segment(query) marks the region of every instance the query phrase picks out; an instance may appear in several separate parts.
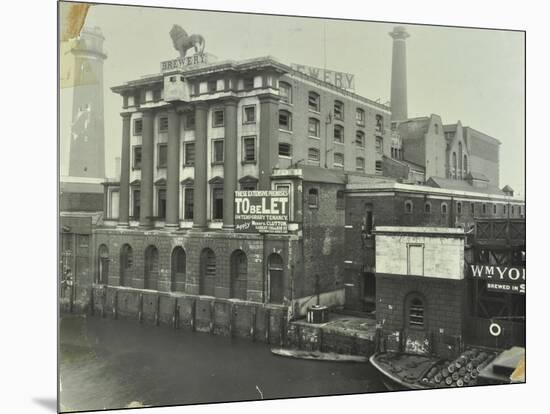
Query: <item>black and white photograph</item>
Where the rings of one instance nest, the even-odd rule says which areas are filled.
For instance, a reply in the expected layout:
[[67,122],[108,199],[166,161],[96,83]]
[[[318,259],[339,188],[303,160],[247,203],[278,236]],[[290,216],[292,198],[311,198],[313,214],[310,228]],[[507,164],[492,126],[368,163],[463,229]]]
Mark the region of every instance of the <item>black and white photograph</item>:
[[60,1],[58,5],[58,150],[57,215],[58,411],[62,413],[331,396],[423,390],[426,400],[437,390],[495,385],[513,387],[526,382],[526,32],[518,28],[488,28],[408,22],[324,17]]

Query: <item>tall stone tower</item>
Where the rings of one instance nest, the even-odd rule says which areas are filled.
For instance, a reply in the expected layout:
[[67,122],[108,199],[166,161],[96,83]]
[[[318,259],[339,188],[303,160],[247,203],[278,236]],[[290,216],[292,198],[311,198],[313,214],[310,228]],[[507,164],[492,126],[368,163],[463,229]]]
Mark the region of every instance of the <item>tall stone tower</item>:
[[70,143],[70,155],[68,175],[72,177],[105,178],[104,124],[103,89],[103,61],[107,58],[103,51],[103,44],[104,38],[99,28],[83,28],[80,37],[75,40],[71,52],[74,61],[72,117]]
[[392,65],[391,88],[391,108],[392,112],[391,119],[392,122],[400,122],[408,119],[407,104],[407,86],[406,63],[406,39],[410,36],[406,31],[405,27],[397,26],[389,34],[393,39]]

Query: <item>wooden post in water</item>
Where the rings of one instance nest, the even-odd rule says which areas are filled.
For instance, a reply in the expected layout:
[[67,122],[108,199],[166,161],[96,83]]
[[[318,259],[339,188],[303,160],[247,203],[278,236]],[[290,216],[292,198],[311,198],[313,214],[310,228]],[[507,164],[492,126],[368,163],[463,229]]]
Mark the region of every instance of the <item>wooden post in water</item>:
[[114,291],[113,304],[113,315],[114,319],[117,319],[118,317],[117,313],[118,301],[118,291],[116,290]]
[[193,299],[192,303],[191,312],[191,320],[190,322],[192,331],[195,331],[195,326],[196,320],[195,322],[196,316],[196,299]]
[[269,308],[265,308],[265,337],[266,343],[270,344],[270,310]]
[[156,298],[156,302],[155,319],[155,326],[157,326],[159,325],[160,313],[160,295],[157,294]]
[[215,303],[216,302],[212,301],[210,303],[210,318],[209,329],[210,333],[213,333],[214,329],[215,310]]
[[252,307],[251,316],[251,320],[250,335],[252,339],[252,341],[255,341],[256,322],[257,318],[257,310],[256,306],[254,306]]
[[140,293],[138,307],[138,321],[141,323],[143,319],[143,293]]

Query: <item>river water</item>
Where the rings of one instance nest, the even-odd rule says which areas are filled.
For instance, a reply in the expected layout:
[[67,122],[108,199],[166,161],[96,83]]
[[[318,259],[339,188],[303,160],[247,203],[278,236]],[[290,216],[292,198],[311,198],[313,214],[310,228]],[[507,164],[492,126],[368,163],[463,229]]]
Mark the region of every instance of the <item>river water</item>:
[[230,338],[161,327],[143,325],[132,321],[70,316],[62,318],[60,326],[60,375],[61,383],[60,400],[62,411],[93,410],[134,406],[155,406],[281,398],[373,392],[383,391],[384,387],[373,367],[366,363],[334,362],[303,360],[272,355],[267,344],[238,338]]

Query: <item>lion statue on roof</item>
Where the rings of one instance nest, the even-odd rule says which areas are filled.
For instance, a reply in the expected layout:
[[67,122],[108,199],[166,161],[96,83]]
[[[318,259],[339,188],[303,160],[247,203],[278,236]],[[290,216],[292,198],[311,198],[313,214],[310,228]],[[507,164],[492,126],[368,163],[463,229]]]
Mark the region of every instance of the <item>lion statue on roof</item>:
[[172,40],[174,48],[179,52],[181,58],[185,57],[188,50],[194,48],[196,53],[203,53],[205,45],[205,40],[200,34],[196,34],[188,35],[186,31],[182,27],[178,25],[173,25],[173,26],[169,33]]

